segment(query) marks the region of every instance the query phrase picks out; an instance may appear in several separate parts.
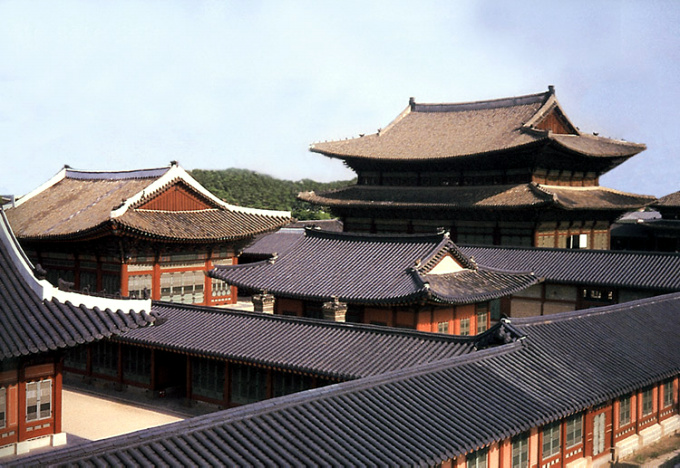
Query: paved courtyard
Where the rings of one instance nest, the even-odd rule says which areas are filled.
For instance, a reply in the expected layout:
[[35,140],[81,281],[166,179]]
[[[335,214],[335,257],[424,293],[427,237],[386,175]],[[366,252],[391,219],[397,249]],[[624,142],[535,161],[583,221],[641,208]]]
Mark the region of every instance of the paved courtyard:
[[68,434],[68,444],[84,439],[89,440],[98,440],[170,423],[181,420],[185,418],[178,415],[151,409],[141,408],[122,401],[118,401],[101,396],[70,389],[63,391],[63,407],[62,430]]

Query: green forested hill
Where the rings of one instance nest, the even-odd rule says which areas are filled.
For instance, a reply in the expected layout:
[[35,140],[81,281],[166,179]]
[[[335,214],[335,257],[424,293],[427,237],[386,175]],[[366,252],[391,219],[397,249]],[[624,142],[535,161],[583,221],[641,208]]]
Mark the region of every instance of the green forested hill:
[[356,180],[341,181],[322,183],[307,179],[296,181],[291,181],[279,179],[252,171],[244,169],[231,168],[224,170],[208,170],[196,169],[188,172],[201,184],[215,195],[228,203],[246,207],[291,211],[294,217],[301,220],[312,219],[327,219],[331,217],[324,209],[296,200],[297,193],[305,191],[324,191],[355,184]]

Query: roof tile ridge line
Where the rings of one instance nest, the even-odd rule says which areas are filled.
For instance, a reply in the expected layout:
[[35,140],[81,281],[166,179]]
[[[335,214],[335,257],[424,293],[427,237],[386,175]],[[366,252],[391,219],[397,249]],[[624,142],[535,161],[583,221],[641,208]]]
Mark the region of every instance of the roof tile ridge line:
[[551,192],[544,187],[547,187],[532,181],[527,184],[532,192],[538,195],[540,195],[544,198],[546,202],[549,201],[553,202],[553,203],[562,205],[557,195]]
[[66,171],[67,169],[65,165],[61,170],[57,172],[54,176],[44,183],[24,196],[18,197],[15,202],[14,206],[17,207],[46,190],[58,183],[66,177]]
[[647,145],[644,143],[638,143],[618,138],[604,136],[597,134],[598,135],[582,132],[578,135],[566,134],[554,134],[554,139],[558,144],[560,138],[573,137],[580,137],[585,139],[589,139],[607,143],[611,142],[625,146],[639,148],[643,150],[647,149]]
[[151,300],[135,300],[113,299],[87,295],[72,291],[61,291],[46,280],[39,280],[33,275],[32,265],[21,248],[2,209],[1,214],[0,228],[2,232],[2,238],[13,261],[21,276],[33,292],[43,301],[57,300],[64,304],[68,302],[75,305],[84,306],[91,309],[97,307],[102,310],[109,309],[113,312],[120,310],[128,313],[134,309],[140,311],[144,310],[151,311]]
[[[325,400],[329,398],[357,392],[380,385],[404,380],[438,370],[471,363],[484,359],[513,352],[524,347],[523,340],[519,340],[500,346],[488,348],[461,355],[453,356],[439,360],[425,363],[404,369],[396,370],[343,382],[327,387],[321,387],[304,392],[299,392],[230,409],[221,412],[209,414],[202,422],[193,427],[187,428],[191,431],[204,429],[213,426],[221,421],[226,424],[241,420],[249,419],[255,416],[263,415],[286,408],[294,407],[307,402]],[[191,420],[185,420],[174,424],[179,424]],[[162,435],[165,431],[159,431]]]
[[447,230],[440,234],[443,238],[435,248],[430,256],[422,260],[420,266],[416,266],[415,269],[419,275],[422,274],[427,275],[443,258],[447,253],[451,254],[455,260],[463,264],[462,267],[468,270],[473,270],[477,268],[477,264],[461,251],[459,247],[450,239],[450,235]]
[[439,240],[444,234],[444,232],[430,233],[376,233],[349,231],[334,231],[323,229],[317,229],[309,227],[305,227],[305,234],[302,238],[307,236],[320,238],[339,239],[349,240],[347,239],[358,239],[362,241],[381,240],[379,241],[400,240],[408,240],[412,241],[416,240],[429,241]]
[[[581,132],[571,121],[563,110],[562,107],[557,99],[553,87],[549,87],[548,98],[538,111],[521,127],[524,129],[538,130],[534,126],[539,121],[546,117],[552,110],[557,110],[571,128],[576,132],[576,136],[581,136]],[[548,131],[547,136],[552,139],[552,132]]]
[[535,247],[517,246],[483,245],[467,244],[459,247],[464,250],[479,250],[495,252],[498,251],[527,252],[548,253],[576,255],[597,255],[620,256],[643,256],[647,257],[662,256],[670,256],[668,257],[680,256],[680,252],[635,251],[623,250],[597,249],[573,249],[554,247]]
[[442,107],[447,106],[449,107],[471,105],[469,106],[488,104],[499,104],[507,102],[507,106],[497,106],[500,107],[509,107],[515,105],[522,105],[525,101],[532,102],[532,100],[544,97],[550,92],[542,92],[523,95],[489,99],[483,100],[450,102],[444,103],[414,103],[414,105],[427,107],[428,106],[434,106],[432,107],[440,106]]
[[[66,168],[67,178],[70,174],[72,176],[76,174],[90,174],[94,175],[105,174],[114,174],[129,175],[135,173],[155,173],[161,171],[165,172],[169,169],[168,165],[163,167],[153,168],[138,169],[124,170],[90,170],[76,169],[69,167]],[[155,177],[151,175],[146,175],[148,176],[132,177],[129,179],[135,178],[139,179]],[[117,180],[126,180],[124,179],[114,179]]]
[[578,191],[592,191],[601,190],[607,192],[621,195],[626,196],[630,196],[640,198],[640,197],[649,198],[650,200],[649,204],[653,203],[657,200],[655,196],[651,195],[641,194],[637,194],[620,190],[605,186],[600,185],[592,186],[584,186],[580,187],[576,186],[566,186],[543,184],[542,187],[559,190],[564,189]]
[[513,324],[519,327],[538,326],[556,322],[564,322],[594,316],[616,313],[623,310],[627,310],[636,309],[643,306],[651,304],[663,303],[671,301],[680,301],[680,293],[675,292],[666,294],[624,303],[614,304],[592,308],[575,310],[549,315],[513,319]]
[[263,216],[278,217],[291,217],[291,213],[283,211],[264,210],[252,208],[244,208],[228,204],[218,198],[206,189],[200,184],[178,164],[174,164],[170,166],[169,170],[145,188],[128,199],[119,207],[111,211],[111,218],[117,218],[126,213],[129,208],[139,203],[142,199],[150,196],[162,189],[168,184],[176,180],[181,180],[205,197],[219,206],[232,211],[251,214],[258,214]]
[[386,336],[395,336],[416,338],[429,341],[456,344],[475,343],[480,335],[465,336],[461,335],[450,335],[438,333],[421,331],[414,329],[405,329],[360,323],[346,322],[337,322],[306,317],[287,316],[275,314],[270,314],[234,309],[202,305],[174,303],[165,301],[153,300],[152,309],[168,308],[181,310],[188,309],[200,311],[211,314],[222,315],[232,315],[250,318],[290,323],[297,323],[321,327],[357,331],[371,332]]
[[[343,395],[382,384],[405,379],[426,373],[441,367],[475,362],[466,358],[473,355],[477,359],[509,353],[523,347],[522,341],[516,341],[502,346],[489,348],[460,356],[456,356],[408,368],[343,382],[329,387],[321,387],[303,392],[299,392],[237,407],[142,430],[92,442],[85,457],[107,452],[116,445],[116,441],[121,440],[135,441],[127,447],[137,447],[168,436],[169,432],[187,435],[223,424],[231,424],[282,409],[298,406],[307,402],[324,400],[330,397]],[[59,463],[59,456],[70,461],[75,454],[82,453],[82,447],[75,446],[70,448],[65,448],[54,454],[58,457],[52,462]]]
[[382,130],[378,130],[377,135],[378,137],[391,129],[408,115],[413,111],[415,105],[415,101],[412,107],[411,103],[394,119],[384,128]]
[[[481,270],[499,273],[504,273],[516,275],[525,275],[536,276],[535,272],[530,270],[512,270],[493,267],[484,265],[485,264],[479,264],[477,269]],[[536,277],[540,280],[544,278]],[[457,271],[453,274],[458,273]]]
[[[412,108],[411,103],[394,119],[384,128],[377,131],[374,135],[378,137],[383,133],[390,129],[409,114],[412,112]],[[315,145],[323,144],[327,143],[342,142],[347,140],[345,139],[338,140],[324,141],[319,141],[311,143],[308,148],[310,152],[319,152],[325,154],[327,154],[323,151],[318,149]],[[360,134],[360,137],[353,137],[349,140],[359,140],[363,138],[365,134]]]
[[[270,403],[274,398],[253,404],[259,406],[264,406],[264,408],[246,408],[244,417],[260,414],[265,414],[277,409],[295,406],[308,401],[315,401],[324,400],[330,397],[342,395],[372,388],[378,385],[405,380],[435,371],[472,363],[491,357],[508,354],[524,347],[524,340],[518,340],[504,345],[482,349],[466,354],[453,356],[434,361],[424,363],[403,369],[399,369],[340,383],[330,387],[321,387],[308,392],[300,392],[281,397],[281,399],[291,400],[282,405],[276,402]],[[309,396],[311,392],[321,394]],[[236,411],[245,407],[244,406],[236,408]]]

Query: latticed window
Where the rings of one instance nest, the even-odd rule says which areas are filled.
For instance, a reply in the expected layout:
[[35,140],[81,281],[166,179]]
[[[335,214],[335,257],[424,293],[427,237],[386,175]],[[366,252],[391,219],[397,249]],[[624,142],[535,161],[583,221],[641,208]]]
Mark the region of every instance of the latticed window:
[[668,407],[672,405],[674,401],[673,394],[673,381],[669,380],[664,383],[663,388],[663,406],[664,408]]
[[205,274],[201,269],[197,271],[167,272],[161,273],[161,300],[169,301],[177,303],[186,303],[188,304],[204,302],[204,292]]
[[273,397],[282,396],[310,389],[312,386],[311,377],[297,374],[280,372],[275,372],[273,380]]
[[225,370],[225,362],[205,359],[196,359],[192,361],[191,371],[192,369],[192,393],[196,395],[217,400],[224,400]]
[[522,434],[517,436],[512,439],[512,468],[528,468],[529,464],[528,463],[528,438],[526,434]]
[[26,384],[26,421],[29,422],[49,418],[51,417],[52,391],[52,379],[47,379],[35,382],[30,382]]
[[653,388],[646,389],[642,393],[642,415],[645,416],[650,415],[653,411]]
[[571,417],[567,419],[566,424],[566,447],[572,447],[582,442],[582,415],[580,414]]
[[115,376],[118,374],[118,345],[114,343],[103,341],[98,341],[92,345],[92,369],[94,373]]
[[439,322],[437,325],[437,332],[440,333],[448,334],[449,332],[449,322],[447,321],[443,321],[445,322]]
[[560,421],[556,421],[543,427],[542,435],[543,435],[542,453],[543,459],[551,457],[559,453],[560,451]]
[[87,347],[84,345],[71,348],[66,351],[64,362],[64,367],[71,369],[86,370],[87,366]]
[[628,397],[622,398],[619,403],[619,427],[625,426],[631,422],[631,399],[629,395]]
[[470,318],[464,318],[460,320],[460,335],[466,335],[464,336],[470,335]]
[[131,346],[125,346],[123,349],[123,375],[125,379],[141,383],[149,384],[151,380],[151,362],[152,358],[150,349]]
[[266,398],[266,371],[260,368],[250,366],[238,365],[231,365],[231,400],[233,403],[244,404],[260,401]]
[[467,468],[487,468],[487,449],[478,450],[478,451],[471,454],[466,457]]
[[152,274],[145,274],[143,275],[131,275],[128,280],[128,294],[130,297],[143,298],[145,288],[151,295],[152,285]]
[[477,326],[477,334],[482,333],[488,329],[487,325],[488,315],[487,304],[486,303],[482,304],[477,304],[476,310]]

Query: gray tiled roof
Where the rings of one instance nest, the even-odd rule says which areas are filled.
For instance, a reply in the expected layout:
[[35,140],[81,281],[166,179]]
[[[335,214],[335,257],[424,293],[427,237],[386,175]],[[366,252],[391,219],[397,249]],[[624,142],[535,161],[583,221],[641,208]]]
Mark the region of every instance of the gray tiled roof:
[[555,144],[584,155],[601,158],[620,159],[616,164],[645,149],[644,145],[583,134],[557,135],[541,130],[536,126],[551,110],[560,107],[552,91],[544,93],[494,100],[455,104],[426,104],[412,103],[388,126],[378,133],[350,139],[316,143],[310,146],[311,151],[346,160],[350,159],[416,161],[462,157],[546,144]]
[[631,392],[680,374],[680,293],[626,304],[513,321],[527,335],[524,340],[471,354],[295,394],[126,435],[21,459],[17,463],[139,466],[218,465],[324,465],[345,466],[370,465],[434,465]]
[[57,291],[45,281],[39,281],[34,277],[29,264],[10,231],[4,212],[0,210],[0,360],[62,349],[123,333],[155,322],[150,301],[133,301],[98,298],[69,292]]
[[553,249],[510,247],[460,246],[461,251],[481,263],[492,267],[506,269],[528,269],[549,282],[602,286],[648,289],[663,291],[680,291],[680,253],[670,253],[614,251],[577,249]]
[[333,207],[351,206],[356,207],[389,209],[402,208],[494,210],[501,209],[540,208],[603,210],[625,211],[639,208],[653,201],[654,197],[623,192],[603,187],[568,187],[539,185],[532,182],[527,184],[511,185],[465,186],[447,187],[413,187],[356,185],[322,193],[304,192],[297,195],[301,200]]
[[373,375],[472,352],[477,348],[482,348],[493,331],[475,337],[464,337],[396,329],[388,327],[343,323],[204,307],[155,302],[152,310],[166,321],[162,326],[136,330],[121,338],[121,341],[197,355],[290,370],[341,379],[351,379]]
[[[487,298],[508,295],[535,284],[538,280],[533,274],[507,270],[500,272],[476,265],[460,253],[447,234],[413,235],[381,235],[337,233],[308,229],[297,241],[277,258],[261,262],[231,266],[219,266],[208,274],[238,287],[255,291],[266,290],[276,296],[321,301],[336,297],[343,302],[370,304],[406,304],[426,300],[456,304],[479,302],[480,294]],[[438,260],[450,253],[463,267],[462,271],[434,277],[429,271]]]

